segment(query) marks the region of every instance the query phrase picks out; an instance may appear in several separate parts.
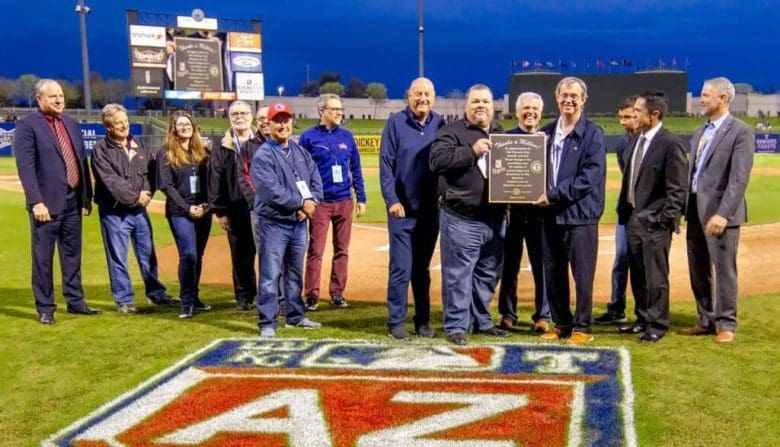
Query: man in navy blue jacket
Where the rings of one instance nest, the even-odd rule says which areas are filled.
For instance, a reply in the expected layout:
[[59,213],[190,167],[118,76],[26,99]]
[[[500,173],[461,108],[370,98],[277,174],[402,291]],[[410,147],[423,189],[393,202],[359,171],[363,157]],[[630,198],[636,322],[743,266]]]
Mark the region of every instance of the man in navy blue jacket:
[[[574,77],[566,77],[559,82],[555,92],[560,114],[559,118],[542,129],[548,136],[548,189],[535,203],[544,208],[544,259],[545,285],[553,319],[557,328],[539,337],[544,340],[556,340],[567,337],[567,344],[583,344],[593,340],[591,327],[592,295],[598,248],[598,222],[603,213],[604,206],[606,171],[606,156],[604,136],[601,128],[586,118],[583,107],[587,99],[587,87],[581,79]],[[576,308],[573,315],[569,306],[569,265],[575,281]]]
[[322,202],[312,217],[310,228],[310,242],[307,255],[304,290],[308,310],[316,310],[320,294],[320,278],[323,254],[329,226],[333,223],[333,258],[329,290],[332,304],[337,307],[346,307],[347,303],[343,295],[346,286],[348,273],[348,250],[351,237],[352,215],[354,209],[353,196],[353,188],[357,198],[357,216],[361,218],[365,214],[366,196],[358,150],[351,132],[340,127],[344,111],[342,103],[338,96],[333,94],[324,94],[318,99],[317,106],[321,119],[319,124],[303,132],[299,140],[299,145],[309,152],[317,166],[322,180],[324,196]]
[[280,310],[278,298],[280,274],[284,271],[284,292],[286,303],[285,326],[312,329],[320,328],[321,324],[306,318],[304,304],[301,298],[302,270],[307,241],[307,220],[313,215],[322,198],[322,185],[319,173],[310,155],[291,139],[293,116],[291,109],[283,103],[276,103],[269,107],[270,137],[255,153],[250,167],[252,182],[256,189],[254,208],[260,219],[260,277],[257,302],[259,318],[260,337],[275,337],[278,323],[277,319]]
[[53,257],[56,244],[60,255],[63,294],[67,302],[68,313],[93,315],[101,312],[89,308],[85,301],[81,280],[82,213],[88,216],[91,212],[92,189],[89,170],[86,163],[85,149],[79,125],[75,120],[64,114],[65,100],[61,86],[52,79],[40,79],[35,87],[35,96],[39,110],[19,120],[15,132],[14,151],[19,177],[25,193],[27,209],[30,213],[32,252],[32,273],[31,284],[40,323],[49,325],[54,323],[55,304],[53,286]]
[[433,83],[428,78],[420,77],[411,82],[407,97],[409,106],[402,111],[391,115],[383,131],[380,148],[380,170],[381,190],[388,212],[389,249],[388,302],[388,331],[390,336],[396,339],[408,339],[409,334],[404,325],[407,312],[407,291],[411,279],[415,310],[414,321],[416,334],[430,339],[434,334],[430,327],[430,274],[429,267],[438,235],[438,206],[436,202],[436,177],[430,170],[428,160],[431,146],[444,122],[441,116],[433,111],[435,92]]

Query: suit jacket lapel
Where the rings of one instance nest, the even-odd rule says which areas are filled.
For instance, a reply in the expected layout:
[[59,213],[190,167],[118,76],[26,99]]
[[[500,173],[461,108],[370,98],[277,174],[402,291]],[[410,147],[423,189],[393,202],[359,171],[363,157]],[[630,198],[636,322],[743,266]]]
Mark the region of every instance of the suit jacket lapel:
[[718,146],[730,129],[733,123],[733,117],[729,116],[718,129],[715,134],[711,143],[709,149],[705,155],[705,157],[702,161],[702,167],[706,168],[709,161],[713,155]]
[[637,177],[637,183],[638,183],[648,162],[653,155],[654,149],[662,138],[666,131],[663,126],[655,135],[646,149],[643,155],[643,158],[640,164],[640,168]]

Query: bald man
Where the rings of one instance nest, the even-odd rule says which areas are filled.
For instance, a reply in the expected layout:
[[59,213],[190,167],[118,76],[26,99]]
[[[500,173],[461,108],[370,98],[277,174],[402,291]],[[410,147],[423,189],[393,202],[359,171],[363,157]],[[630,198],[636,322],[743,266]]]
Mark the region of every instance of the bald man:
[[429,325],[430,315],[430,276],[429,267],[438,234],[438,207],[436,201],[436,178],[430,170],[428,163],[430,148],[444,122],[441,116],[432,110],[435,102],[435,91],[433,83],[429,79],[422,77],[414,80],[409,87],[407,95],[408,106],[402,111],[391,115],[384,129],[380,147],[380,168],[381,190],[387,208],[390,249],[388,284],[388,334],[395,339],[406,339],[410,337],[405,325],[408,286],[411,280],[415,309],[414,321],[416,334],[429,339],[435,335]]

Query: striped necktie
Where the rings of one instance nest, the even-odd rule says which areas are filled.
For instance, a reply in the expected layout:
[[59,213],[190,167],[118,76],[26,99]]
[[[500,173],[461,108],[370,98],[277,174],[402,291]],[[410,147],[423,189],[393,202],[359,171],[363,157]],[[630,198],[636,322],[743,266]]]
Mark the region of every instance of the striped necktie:
[[705,127],[704,131],[699,141],[696,153],[696,161],[698,161],[705,148],[710,144],[714,137],[715,133],[710,130],[715,128],[714,123],[708,123]]
[[635,207],[635,187],[645,150],[646,136],[640,136],[633,163],[631,167],[631,171],[628,195],[628,203]]
[[80,177],[77,160],[71,143],[64,128],[64,122],[59,118],[53,118],[53,125],[55,133],[63,158],[65,162],[67,182],[72,189],[76,189],[79,184]]

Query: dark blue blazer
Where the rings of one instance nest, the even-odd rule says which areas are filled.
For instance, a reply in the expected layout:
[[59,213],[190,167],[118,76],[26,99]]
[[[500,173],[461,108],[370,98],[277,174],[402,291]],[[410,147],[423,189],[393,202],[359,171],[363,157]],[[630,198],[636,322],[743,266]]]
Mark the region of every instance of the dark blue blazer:
[[[36,203],[43,202],[49,210],[50,214],[55,215],[61,214],[66,204],[67,184],[65,163],[55,136],[44,114],[39,110],[17,121],[15,130],[13,149],[19,175],[26,197],[27,210],[31,210]],[[65,115],[61,115],[79,163],[81,179],[79,190],[75,192],[82,208],[91,208],[92,190],[90,173],[86,162],[85,149],[79,125],[74,119]]]
[[[603,132],[599,126],[588,120],[583,113],[573,130],[564,141],[563,151],[557,178],[557,186],[548,186],[547,195],[551,205],[543,210],[546,217],[552,219],[558,225],[574,225],[597,224],[604,210],[606,174],[606,150]],[[547,155],[549,161],[558,120],[554,120],[541,129],[548,137]],[[551,167],[547,175],[552,175]]]

